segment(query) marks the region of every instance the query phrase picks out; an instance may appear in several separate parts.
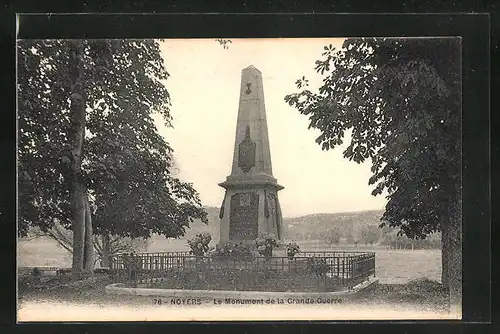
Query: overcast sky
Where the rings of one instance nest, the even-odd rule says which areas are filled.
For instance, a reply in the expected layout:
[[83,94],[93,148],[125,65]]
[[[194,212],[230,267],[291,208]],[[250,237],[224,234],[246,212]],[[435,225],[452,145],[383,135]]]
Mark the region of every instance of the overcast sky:
[[230,174],[238,108],[241,70],[251,64],[262,72],[273,172],[279,183],[286,188],[279,193],[283,216],[290,217],[313,213],[328,213],[376,209],[383,209],[387,200],[382,196],[372,197],[368,180],[371,174],[369,163],[359,164],[342,158],[343,146],[329,151],[322,151],[314,141],[320,132],[308,129],[309,119],[284,102],[285,95],[297,91],[294,82],[303,75],[308,78],[312,87],[318,87],[322,79],[314,70],[314,62],[321,57],[324,46],[330,43],[340,47],[344,39],[233,39],[227,50],[213,39],[195,40],[179,40],[162,41],[162,52],[170,77],[167,82],[167,88],[171,96],[174,129],[167,129],[158,122],[160,132],[172,146],[182,181],[194,183],[204,205],[220,207],[225,190],[217,185]]

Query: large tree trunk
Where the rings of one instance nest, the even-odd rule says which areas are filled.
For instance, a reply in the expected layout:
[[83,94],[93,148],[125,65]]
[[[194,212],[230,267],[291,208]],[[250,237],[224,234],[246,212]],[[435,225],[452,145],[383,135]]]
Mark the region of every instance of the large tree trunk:
[[82,178],[81,167],[83,152],[83,145],[85,130],[85,102],[83,86],[83,42],[79,40],[70,41],[70,48],[71,66],[69,75],[71,82],[70,111],[71,113],[71,129],[73,136],[71,155],[71,180],[72,184],[70,197],[71,205],[73,236],[73,252],[72,269],[75,275],[80,274],[84,268],[85,221],[85,210],[86,190]]
[[452,211],[450,216],[451,222],[449,233],[450,251],[448,269],[449,275],[448,279],[450,295],[450,303],[451,311],[455,313],[457,312],[461,314],[462,300],[462,223],[461,206],[459,202],[458,204],[453,206]]
[[85,200],[85,237],[84,242],[85,240],[84,251],[84,271],[88,273],[93,273],[94,269],[95,258],[94,254],[93,237],[93,233],[91,215],[90,205],[88,199],[88,195]]
[[459,202],[454,205],[452,205],[449,212],[448,223],[443,226],[442,231],[442,261],[443,267],[442,282],[444,287],[447,288],[449,294],[450,310],[453,313],[461,314],[462,300],[462,228],[461,205]]
[[73,229],[73,248],[72,269],[75,274],[78,274],[82,272],[84,268],[84,256],[85,234],[85,205],[84,201],[83,188],[80,183],[75,184],[72,192],[71,201]]
[[443,224],[441,231],[441,235],[442,253],[441,255],[442,259],[442,273],[441,277],[442,285],[447,288],[448,288],[449,284],[449,274],[448,267],[450,250],[449,239],[449,224]]

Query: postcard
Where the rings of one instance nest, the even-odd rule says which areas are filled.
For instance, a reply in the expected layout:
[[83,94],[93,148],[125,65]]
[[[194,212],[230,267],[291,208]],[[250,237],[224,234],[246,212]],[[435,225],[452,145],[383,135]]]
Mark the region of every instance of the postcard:
[[376,37],[366,38],[98,39],[19,39],[17,43],[18,187],[18,322],[47,321],[167,321],[296,320],[400,320],[461,319],[462,292],[461,39],[452,37],[426,38]]

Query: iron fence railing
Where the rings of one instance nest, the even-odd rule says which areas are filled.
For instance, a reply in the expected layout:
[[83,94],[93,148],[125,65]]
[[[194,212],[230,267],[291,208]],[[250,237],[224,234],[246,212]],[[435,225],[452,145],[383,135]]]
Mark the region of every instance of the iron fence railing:
[[259,257],[226,257],[218,256],[204,257],[191,255],[187,252],[166,252],[161,253],[121,254],[111,256],[111,269],[116,281],[136,286],[159,287],[174,289],[250,290],[263,291],[334,291],[347,288],[351,288],[371,276],[375,275],[375,252],[300,252],[294,258],[282,257],[273,257],[269,258]]
[[189,251],[182,252],[166,252],[144,253],[135,254],[133,253],[124,253],[111,256],[111,262],[110,269],[113,270],[132,269],[136,267],[141,270],[164,270],[169,269],[184,263],[184,258],[192,256]]

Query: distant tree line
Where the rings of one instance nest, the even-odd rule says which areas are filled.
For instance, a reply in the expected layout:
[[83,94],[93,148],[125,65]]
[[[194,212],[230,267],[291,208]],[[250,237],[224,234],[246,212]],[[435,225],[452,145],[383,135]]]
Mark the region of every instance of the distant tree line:
[[441,237],[439,231],[428,236],[424,239],[411,239],[403,235],[399,235],[396,228],[385,227],[381,228],[376,225],[355,226],[350,224],[346,226],[340,226],[336,225],[331,227],[311,229],[307,231],[294,231],[293,228],[289,230],[289,238],[295,240],[320,240],[329,245],[339,246],[340,244],[347,245],[355,245],[356,247],[360,244],[365,245],[384,245],[391,249],[437,249],[441,248]]
[[399,235],[395,230],[382,228],[382,231],[384,231],[383,238],[380,244],[388,246],[391,249],[441,249],[441,232],[436,232],[431,234],[424,239],[411,239],[403,235]]

